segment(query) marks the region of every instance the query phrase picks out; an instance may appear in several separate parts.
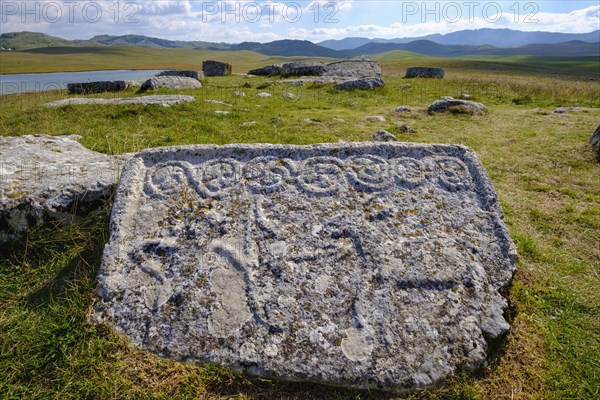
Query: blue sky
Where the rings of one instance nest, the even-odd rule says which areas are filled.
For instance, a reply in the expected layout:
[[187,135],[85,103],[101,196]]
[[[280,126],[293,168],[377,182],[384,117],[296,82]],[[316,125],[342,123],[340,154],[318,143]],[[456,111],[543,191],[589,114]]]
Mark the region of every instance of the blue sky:
[[494,28],[508,28],[526,31],[546,31],[580,33],[600,29],[600,6],[598,1],[487,1],[466,0],[448,1],[388,1],[349,0],[319,1],[264,1],[120,0],[66,0],[62,1],[48,0],[31,1],[15,0],[0,0],[0,32],[35,31],[70,39],[86,39],[99,34],[138,34],[176,40],[198,40],[218,42],[267,41],[289,38],[310,40],[316,42],[327,39],[339,39],[352,36],[387,38],[420,36],[433,33],[448,33],[465,29]]

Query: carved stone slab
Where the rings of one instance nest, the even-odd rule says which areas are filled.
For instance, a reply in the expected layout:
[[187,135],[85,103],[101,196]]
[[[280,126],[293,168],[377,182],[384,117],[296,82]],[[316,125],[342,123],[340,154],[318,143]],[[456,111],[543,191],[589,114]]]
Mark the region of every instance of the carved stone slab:
[[132,154],[108,155],[96,152],[86,148],[78,142],[80,136],[75,135],[53,136],[37,134],[18,136],[0,136],[0,244],[14,240],[40,224],[50,221],[67,225],[101,206],[104,201],[108,201],[114,192],[123,166],[131,158]]
[[308,380],[338,385],[402,390],[428,386],[450,375],[459,366],[477,368],[486,358],[489,340],[502,337],[510,328],[503,315],[508,303],[502,295],[512,279],[516,255],[493,188],[474,152],[461,146],[390,143],[346,143],[306,146],[241,145],[172,147],[143,151],[128,163],[121,179],[112,215],[110,240],[106,247],[98,278],[100,299],[96,306],[95,319],[110,322],[133,343],[159,355],[185,361],[211,361],[246,370],[253,374],[289,380]]

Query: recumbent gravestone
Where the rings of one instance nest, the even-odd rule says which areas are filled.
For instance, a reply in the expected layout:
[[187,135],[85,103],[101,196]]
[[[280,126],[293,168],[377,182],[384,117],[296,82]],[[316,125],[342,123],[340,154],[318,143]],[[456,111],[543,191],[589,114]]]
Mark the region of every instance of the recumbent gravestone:
[[508,303],[503,296],[512,279],[516,255],[492,185],[474,152],[462,146],[389,143],[347,143],[304,146],[270,145],[193,146],[152,149],[140,153],[129,162],[122,176],[112,214],[110,240],[106,247],[98,277],[100,299],[96,306],[95,319],[112,323],[129,341],[161,356],[186,361],[210,361],[249,371],[256,375],[291,380],[305,380],[344,386],[399,390],[426,387],[442,380],[458,367],[477,368],[486,360],[491,340],[501,338],[510,328],[503,315]]

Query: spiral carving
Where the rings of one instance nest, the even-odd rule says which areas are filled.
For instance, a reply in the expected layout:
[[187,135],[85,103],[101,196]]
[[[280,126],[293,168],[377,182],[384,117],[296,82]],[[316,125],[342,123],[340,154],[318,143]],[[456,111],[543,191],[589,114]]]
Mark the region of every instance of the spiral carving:
[[204,163],[197,169],[198,181],[197,190],[203,195],[211,197],[222,197],[230,194],[238,183],[241,177],[239,163],[233,159],[213,159]]
[[422,162],[413,158],[401,157],[394,160],[395,172],[397,182],[400,187],[405,187],[411,189],[423,184],[426,180],[426,176]]
[[175,196],[185,191],[186,189],[193,180],[191,176],[191,166],[185,162],[167,162],[158,164],[147,170],[144,185],[144,190],[149,196],[161,199],[165,199],[169,197]]
[[246,180],[246,184],[250,190],[259,193],[267,193],[280,190],[289,182],[292,168],[291,164],[286,160],[271,156],[258,157],[248,162],[244,168],[244,176]]
[[433,157],[434,166],[433,167],[434,174],[437,178],[439,184],[442,188],[451,192],[470,189],[472,186],[472,181],[471,176],[467,167],[462,161],[449,157]]
[[299,185],[308,193],[316,195],[332,195],[339,192],[346,184],[343,174],[343,169],[344,165],[340,159],[333,157],[314,157],[305,160],[302,164],[298,181]]
[[384,190],[388,188],[395,182],[390,170],[390,166],[386,160],[378,156],[372,155],[363,155],[350,158],[349,167],[347,173],[350,183],[358,190],[371,192]]

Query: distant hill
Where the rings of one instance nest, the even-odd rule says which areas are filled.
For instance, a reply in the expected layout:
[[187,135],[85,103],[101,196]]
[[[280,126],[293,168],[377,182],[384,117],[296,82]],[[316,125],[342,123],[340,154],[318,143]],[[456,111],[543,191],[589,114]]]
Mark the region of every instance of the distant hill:
[[331,57],[333,58],[340,57],[340,54],[336,51],[319,46],[309,41],[295,40],[280,40],[268,43],[244,42],[237,45],[233,45],[227,50],[248,50],[257,52],[262,54],[276,56],[298,56],[321,57]]
[[174,41],[140,35],[123,35],[119,36],[105,35],[100,35],[92,38],[88,41],[106,45],[117,46],[122,46],[129,45],[148,48],[179,48],[198,49],[227,50],[232,46],[225,43],[217,43],[198,41]]
[[388,43],[369,43],[352,50],[347,50],[342,52],[346,57],[350,57],[362,55],[368,55],[377,54],[390,51],[399,50],[404,50],[426,55],[440,57],[449,57],[468,54],[475,50],[475,46],[457,45],[441,45],[432,41],[424,40],[418,40],[406,44]]
[[243,42],[239,44],[218,43],[199,41],[175,41],[140,35],[123,35],[119,36],[109,35],[99,35],[87,40],[71,41],[39,33],[24,32],[8,33],[0,35],[0,44],[6,49],[21,51],[51,47],[60,47],[64,53],[66,47],[119,46],[134,46],[148,48],[187,49],[232,51],[245,50],[254,51],[265,55],[282,56],[329,57],[336,58],[341,56],[338,52],[315,44],[309,41],[301,40],[281,40],[267,43],[249,42]]
[[[156,49],[183,49],[232,51],[247,50],[271,56],[290,56],[344,58],[350,58],[365,55],[372,55],[399,50],[437,57],[454,57],[484,55],[517,55],[570,57],[594,55],[600,55],[600,41],[590,42],[575,40],[558,43],[533,43],[515,47],[500,47],[487,44],[441,44],[431,40],[413,40],[406,43],[380,42],[369,41],[353,49],[341,50],[333,50],[305,40],[280,40],[267,43],[249,42],[234,44],[197,41],[175,41],[139,35],[128,35],[116,36],[106,35],[96,36],[88,40],[67,40],[39,33],[27,32],[7,33],[0,35],[0,46],[6,49],[44,53],[65,54],[69,53],[69,48],[98,48],[120,46],[132,46]],[[462,31],[464,35],[492,34],[488,30]],[[553,34],[545,38],[559,38],[566,34]],[[361,42],[361,38],[348,38],[356,44]],[[442,36],[454,35],[455,39],[460,35],[456,33]],[[499,30],[513,32],[519,31]]]
[[239,44],[217,43],[197,41],[174,41],[138,35],[131,35],[117,36],[103,35],[94,37],[89,41],[108,45],[117,46],[130,45],[149,48],[180,48],[210,50],[224,50],[231,51],[244,50],[255,51],[267,55],[293,56],[328,57],[337,57],[336,52],[313,43],[309,41],[297,40],[280,40],[267,43],[249,42],[243,42]]
[[362,37],[354,37],[337,40],[328,40],[317,43],[318,45],[335,50],[348,50],[355,49],[369,43],[407,43],[419,40],[427,40],[444,45],[470,45],[474,46],[487,45],[498,47],[518,47],[530,44],[554,44],[572,41],[600,42],[600,30],[588,33],[576,34],[549,32],[526,32],[508,29],[495,29],[486,28],[475,30],[464,30],[446,34],[435,34],[418,37],[411,37],[391,39],[382,39],[380,38],[370,39]]
[[441,45],[432,41],[424,40],[419,40],[406,43],[370,43],[351,50],[339,51],[345,57],[352,57],[362,55],[372,55],[397,50],[403,50],[430,56],[439,57],[454,57],[480,55],[519,55],[542,56],[558,56],[567,57],[596,55],[600,54],[600,42],[592,43],[580,41],[575,41],[553,44],[531,44],[523,46],[510,48],[502,48],[486,45],[477,46],[463,45]]
[[0,47],[6,50],[15,50],[17,51],[43,47],[78,46],[87,46],[94,45],[84,40],[76,40],[72,41],[40,33],[24,31],[26,32],[8,33],[0,34]]
[[340,40],[335,39],[327,40],[316,43],[320,46],[328,48],[334,50],[351,50],[370,43],[388,43],[389,41],[385,39],[370,39],[362,37],[347,37],[349,38],[339,39]]

